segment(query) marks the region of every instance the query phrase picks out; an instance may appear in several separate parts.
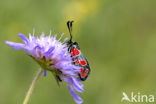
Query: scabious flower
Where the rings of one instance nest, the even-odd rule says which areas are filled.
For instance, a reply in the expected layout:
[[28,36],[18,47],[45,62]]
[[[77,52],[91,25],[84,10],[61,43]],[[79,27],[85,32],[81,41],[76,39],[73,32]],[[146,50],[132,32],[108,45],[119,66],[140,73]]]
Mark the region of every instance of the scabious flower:
[[[24,44],[7,41],[6,42],[7,45],[13,47],[13,49],[17,50],[21,49],[25,50],[28,54],[30,56],[39,64],[44,71],[43,72],[43,73],[46,77],[46,71],[51,71],[54,75],[56,78],[58,82],[63,80],[64,81],[68,84],[68,87],[71,94],[76,103],[80,104],[81,103],[84,101],[76,94],[75,90],[79,92],[83,92],[83,84],[80,83],[80,79],[77,76],[80,71],[80,67],[74,65],[72,62],[71,54],[68,51],[68,46],[59,40],[62,38],[63,34],[61,35],[60,39],[56,40],[56,34],[53,38],[53,36],[44,36],[44,33],[42,33],[40,37],[35,37],[30,34],[29,33],[29,38],[25,37],[23,34],[19,33],[19,37],[23,39]],[[67,39],[63,40],[66,41]]]

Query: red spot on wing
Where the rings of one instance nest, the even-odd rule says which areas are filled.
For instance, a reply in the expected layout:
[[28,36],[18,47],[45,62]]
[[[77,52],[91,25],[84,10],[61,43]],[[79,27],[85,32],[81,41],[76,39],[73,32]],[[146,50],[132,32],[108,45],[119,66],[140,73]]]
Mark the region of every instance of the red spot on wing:
[[81,74],[81,78],[83,78],[88,74],[88,70],[87,68],[83,74]]
[[87,62],[84,60],[80,60],[81,65],[83,66],[87,65]]
[[78,56],[80,53],[78,49],[77,48],[73,48],[71,49],[72,51],[72,56]]
[[75,63],[77,66],[79,64],[79,60],[76,60]]
[[84,68],[82,67],[80,70],[80,74],[83,72]]

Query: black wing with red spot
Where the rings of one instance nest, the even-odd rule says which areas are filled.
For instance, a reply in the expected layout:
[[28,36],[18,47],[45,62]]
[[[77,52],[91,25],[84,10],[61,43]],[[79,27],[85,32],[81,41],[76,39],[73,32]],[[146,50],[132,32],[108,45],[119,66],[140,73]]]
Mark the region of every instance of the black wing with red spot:
[[87,78],[90,72],[90,67],[88,61],[87,62],[86,57],[85,59],[83,55],[82,57],[84,58],[81,58],[79,62],[81,63],[79,65],[82,67],[80,71],[79,76],[82,81],[85,81]]
[[72,62],[76,65],[81,67],[79,74],[80,79],[83,81],[85,81],[87,78],[90,72],[90,69],[89,64],[86,58],[82,55],[81,51],[77,49],[77,46],[73,45],[71,49],[71,51],[72,57],[74,62]]

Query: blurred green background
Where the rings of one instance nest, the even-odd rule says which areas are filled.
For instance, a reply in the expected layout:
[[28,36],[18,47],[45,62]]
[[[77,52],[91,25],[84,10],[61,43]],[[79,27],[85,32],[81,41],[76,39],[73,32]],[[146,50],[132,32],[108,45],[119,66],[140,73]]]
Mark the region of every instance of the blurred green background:
[[[81,94],[79,94],[84,100],[84,104],[121,104],[122,92],[126,92],[129,96],[132,91],[136,94],[139,92],[142,94],[150,95],[151,94],[156,96],[156,19],[156,4],[155,0],[0,0],[0,67],[0,104],[21,104],[30,85],[39,67],[39,65],[35,62],[22,50],[14,50],[5,44],[6,40],[17,42],[22,42],[20,38],[16,34],[22,33],[28,36],[28,33],[32,33],[34,27],[36,36],[39,36],[44,31],[48,36],[51,29],[53,34],[58,34],[59,36],[63,33],[67,34],[63,37],[69,37],[69,36],[66,24],[67,20],[74,20],[73,34],[74,40],[78,42],[83,53],[90,63],[91,69],[91,73],[87,80],[83,82],[85,91]],[[72,98],[65,83],[61,84],[60,88],[58,87],[54,78],[51,73],[48,73],[47,77],[41,76],[37,84],[31,97],[30,104],[73,104],[75,103]]]

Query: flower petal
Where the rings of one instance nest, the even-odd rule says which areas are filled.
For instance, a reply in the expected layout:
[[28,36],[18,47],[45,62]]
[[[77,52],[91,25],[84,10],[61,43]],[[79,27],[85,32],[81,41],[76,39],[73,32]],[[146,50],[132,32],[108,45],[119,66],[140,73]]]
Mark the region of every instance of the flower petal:
[[69,39],[67,37],[66,39],[65,37],[64,42]]
[[11,41],[6,41],[6,44],[9,46],[13,47],[15,49],[24,49],[24,47],[25,45],[20,43],[10,42]]
[[32,55],[37,59],[41,59],[43,57],[42,50],[44,49],[39,46],[36,46],[33,50],[32,52],[34,53]]
[[56,47],[53,47],[49,48],[49,50],[45,53],[47,54],[51,54],[51,53],[55,48]]
[[44,77],[45,76],[47,75],[47,71],[45,69],[43,72]]
[[80,83],[79,82],[75,77],[71,77],[73,86],[78,92],[83,92],[83,85]]
[[22,40],[25,44],[28,44],[28,40],[27,37],[24,37],[26,36],[20,33],[18,35]]
[[77,104],[81,104],[83,101],[76,93],[71,85],[68,85],[69,90],[74,100]]

